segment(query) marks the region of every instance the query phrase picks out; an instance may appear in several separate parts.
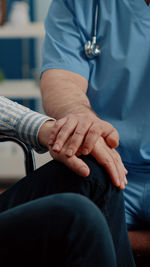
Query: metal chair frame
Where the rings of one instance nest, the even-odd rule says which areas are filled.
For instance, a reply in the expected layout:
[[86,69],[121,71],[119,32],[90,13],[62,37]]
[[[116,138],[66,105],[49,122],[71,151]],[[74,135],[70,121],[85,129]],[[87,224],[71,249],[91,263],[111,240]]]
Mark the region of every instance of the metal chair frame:
[[13,142],[19,145],[22,149],[24,153],[24,159],[25,169],[26,175],[28,175],[33,172],[36,168],[34,153],[32,148],[16,138],[17,137],[11,137],[6,135],[0,134],[0,142],[9,142],[7,141]]

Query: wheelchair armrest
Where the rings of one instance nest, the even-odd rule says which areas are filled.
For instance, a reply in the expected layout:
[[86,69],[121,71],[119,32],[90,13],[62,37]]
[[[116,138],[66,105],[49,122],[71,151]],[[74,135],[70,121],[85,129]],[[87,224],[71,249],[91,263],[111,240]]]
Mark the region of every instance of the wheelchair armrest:
[[17,137],[11,137],[6,135],[0,134],[0,142],[5,142],[10,141],[15,143],[19,145],[22,149],[24,153],[25,159],[25,167],[26,175],[28,175],[36,169],[34,154],[33,149],[29,146],[24,143],[16,138]]

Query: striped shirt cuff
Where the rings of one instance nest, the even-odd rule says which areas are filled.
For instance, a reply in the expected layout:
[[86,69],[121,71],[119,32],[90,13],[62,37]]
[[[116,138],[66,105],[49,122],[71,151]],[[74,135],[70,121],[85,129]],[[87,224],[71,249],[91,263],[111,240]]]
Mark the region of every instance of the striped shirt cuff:
[[2,96],[0,98],[0,132],[1,132],[9,136],[15,136],[26,144],[30,145],[31,146],[39,153],[43,153],[49,150],[45,147],[39,144],[38,140],[38,136],[39,130],[43,123],[48,120],[54,120],[54,119],[47,116],[34,111],[24,106],[10,100]]
[[36,112],[30,112],[29,110],[29,112],[22,116],[21,120],[19,120],[16,126],[16,131],[18,135],[18,138],[24,142],[25,142],[32,146],[36,152],[37,151],[39,153],[43,153],[47,151],[49,150],[45,147],[39,144],[38,139],[38,135],[40,128],[43,124],[44,122],[50,120],[54,120],[44,115],[42,115]]

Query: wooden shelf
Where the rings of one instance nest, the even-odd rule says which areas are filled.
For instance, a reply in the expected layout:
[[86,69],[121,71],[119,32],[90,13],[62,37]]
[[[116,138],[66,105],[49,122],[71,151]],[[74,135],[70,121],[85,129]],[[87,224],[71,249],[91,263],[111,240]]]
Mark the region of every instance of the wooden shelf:
[[9,23],[2,26],[0,26],[0,39],[9,39],[22,38],[20,39],[29,38],[40,38],[44,37],[45,31],[44,32],[44,27],[43,23],[39,22],[35,22],[37,23],[30,23],[25,26],[13,26],[10,24]]
[[38,84],[33,80],[5,80],[7,81],[0,82],[0,95],[3,96],[14,98],[34,98],[41,98],[40,91]]

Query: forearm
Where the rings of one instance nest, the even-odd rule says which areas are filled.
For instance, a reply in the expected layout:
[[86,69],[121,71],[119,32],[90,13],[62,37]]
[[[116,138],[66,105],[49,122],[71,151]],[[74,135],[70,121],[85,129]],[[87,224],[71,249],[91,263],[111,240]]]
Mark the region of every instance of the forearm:
[[[31,146],[35,149],[40,152],[43,152],[47,150],[43,148],[47,146],[43,139],[42,139],[40,143],[43,147],[40,146],[38,140],[38,133],[39,133],[47,128],[43,125],[49,125],[51,122],[51,126],[52,126],[54,122],[49,120],[53,120],[50,118],[37,112],[35,112],[26,107],[23,106],[4,97],[0,97],[0,132],[6,135],[13,136],[19,139],[25,143]],[[45,121],[49,121],[49,123],[45,123]]]
[[43,75],[41,81],[41,89],[43,101],[44,108],[47,114],[52,116],[56,118],[57,119],[61,118],[69,114],[70,113],[74,113],[85,112],[90,109],[91,109],[90,103],[86,95],[87,88],[88,84],[87,80],[79,75],[68,71],[60,70],[47,70]]

